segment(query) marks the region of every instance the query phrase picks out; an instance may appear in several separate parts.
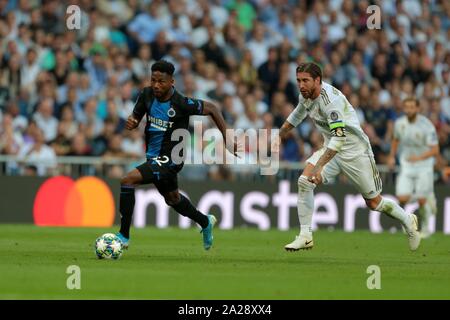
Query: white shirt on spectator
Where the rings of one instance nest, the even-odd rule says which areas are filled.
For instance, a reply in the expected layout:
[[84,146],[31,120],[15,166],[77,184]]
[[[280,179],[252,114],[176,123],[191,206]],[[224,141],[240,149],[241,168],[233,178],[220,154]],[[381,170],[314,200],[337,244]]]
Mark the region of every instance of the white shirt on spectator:
[[234,126],[235,126],[236,129],[244,129],[242,130],[252,129],[250,128],[256,129],[263,128],[264,124],[262,120],[262,119],[259,118],[255,121],[251,121],[245,114],[241,114],[236,121]]
[[339,23],[335,23],[328,26],[328,39],[333,43],[344,38],[345,38],[346,34],[344,29]]
[[21,85],[24,87],[31,86],[35,87],[35,81],[40,71],[40,67],[38,62],[36,59],[36,61],[33,65],[29,65],[28,63],[23,64],[21,67]]
[[18,157],[23,160],[26,160],[27,165],[32,165],[36,166],[38,175],[43,176],[49,173],[48,169],[56,167],[56,156],[54,150],[50,147],[46,145],[42,145],[39,151],[35,150],[31,151],[34,145],[30,143],[24,145],[19,152]]
[[420,17],[422,13],[422,8],[420,2],[417,0],[403,0],[402,2],[402,6],[405,11],[412,17],[410,18]]
[[33,118],[36,122],[39,128],[43,131],[46,142],[47,142],[51,141],[55,139],[57,135],[58,121],[56,118],[52,116],[48,118],[45,118],[38,112],[34,114]]
[[269,44],[268,42],[264,40],[259,42],[254,40],[252,40],[248,43],[247,48],[251,51],[253,59],[252,58],[253,65],[255,68],[259,68],[268,58],[268,52]]
[[211,6],[210,7],[210,15],[215,27],[222,29],[224,26],[228,20],[229,15],[227,10],[224,8],[219,6],[213,5]]
[[14,131],[19,131],[23,132],[26,128],[28,125],[28,121],[26,117],[21,115],[16,115],[18,116],[14,117],[13,122],[12,121]]
[[144,143],[142,139],[133,140],[129,138],[124,138],[122,142],[122,150],[127,153],[134,154],[134,155],[143,157],[145,156],[144,147]]
[[129,100],[124,100],[126,101],[121,100],[121,103],[118,104],[118,109],[119,117],[126,120],[130,114],[131,114],[134,108],[135,103],[133,101]]

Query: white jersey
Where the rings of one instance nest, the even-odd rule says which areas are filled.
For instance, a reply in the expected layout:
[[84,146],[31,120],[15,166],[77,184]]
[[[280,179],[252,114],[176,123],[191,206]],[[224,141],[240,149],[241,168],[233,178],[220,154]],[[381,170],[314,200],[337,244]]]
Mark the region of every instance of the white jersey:
[[422,154],[429,150],[433,146],[438,144],[437,134],[434,126],[431,121],[422,115],[418,114],[415,121],[412,123],[409,122],[407,116],[403,116],[396,120],[394,127],[394,138],[399,140],[400,164],[402,168],[414,170],[414,169],[428,167],[433,167],[434,163],[434,157],[430,157],[424,160],[415,162],[413,163],[406,160],[413,155],[417,156]]
[[372,154],[371,146],[368,138],[361,128],[356,112],[345,96],[339,90],[327,83],[322,82],[322,87],[320,95],[315,99],[305,99],[300,93],[298,105],[286,120],[295,127],[299,125],[304,120],[307,115],[312,119],[317,128],[324,138],[324,145],[327,146],[333,135],[342,136],[344,133],[346,137],[345,143],[339,151],[336,156],[342,159],[352,159],[360,155],[368,152]]

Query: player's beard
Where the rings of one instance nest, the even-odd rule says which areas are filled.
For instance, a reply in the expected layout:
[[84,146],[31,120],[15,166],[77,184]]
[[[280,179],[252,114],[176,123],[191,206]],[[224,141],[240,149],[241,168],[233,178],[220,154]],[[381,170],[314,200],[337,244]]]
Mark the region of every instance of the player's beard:
[[154,94],[156,98],[162,98],[163,94],[162,91],[158,91],[154,90]]
[[310,99],[312,96],[314,92],[314,88],[312,88],[312,89],[304,91],[303,93],[301,90],[301,93],[303,97],[303,98],[308,99]]
[[414,115],[407,115],[408,121],[411,122],[415,122],[416,118],[417,118],[417,114],[412,114]]

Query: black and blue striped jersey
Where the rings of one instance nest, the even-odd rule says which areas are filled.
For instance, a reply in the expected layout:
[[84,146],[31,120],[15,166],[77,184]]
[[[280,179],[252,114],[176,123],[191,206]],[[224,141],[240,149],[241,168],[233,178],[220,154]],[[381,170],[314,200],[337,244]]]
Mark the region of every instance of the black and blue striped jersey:
[[168,164],[172,164],[172,149],[181,141],[171,141],[172,133],[177,129],[188,129],[189,123],[189,117],[193,115],[203,115],[204,100],[186,97],[178,92],[173,86],[172,89],[172,96],[166,101],[159,101],[153,94],[151,87],[145,87],[140,93],[133,110],[133,116],[140,121],[145,115],[147,119],[145,130],[146,154],[147,160],[154,162]]

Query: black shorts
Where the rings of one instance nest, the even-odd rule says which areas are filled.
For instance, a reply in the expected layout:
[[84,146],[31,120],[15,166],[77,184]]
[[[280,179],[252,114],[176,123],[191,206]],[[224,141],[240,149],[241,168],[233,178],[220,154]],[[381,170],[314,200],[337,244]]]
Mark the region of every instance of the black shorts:
[[136,167],[136,168],[141,174],[143,178],[142,184],[148,184],[153,183],[158,190],[161,194],[177,190],[178,188],[178,184],[177,173],[181,170],[182,166],[178,165],[167,165],[163,164],[151,163],[151,160],[144,163]]

